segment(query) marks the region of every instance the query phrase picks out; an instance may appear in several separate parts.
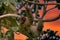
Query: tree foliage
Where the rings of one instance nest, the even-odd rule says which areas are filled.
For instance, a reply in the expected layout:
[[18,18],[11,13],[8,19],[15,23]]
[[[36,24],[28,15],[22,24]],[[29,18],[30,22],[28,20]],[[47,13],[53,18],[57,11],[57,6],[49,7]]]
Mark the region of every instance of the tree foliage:
[[[37,37],[42,33],[42,30],[44,26],[43,25],[44,22],[51,22],[51,21],[54,21],[58,19],[60,19],[60,14],[56,18],[53,18],[51,19],[50,18],[46,20],[43,20],[44,16],[47,14],[48,11],[52,10],[53,8],[48,10],[46,10],[47,6],[46,3],[47,3],[46,0],[44,0],[44,4],[40,4],[38,0],[0,0],[0,30],[1,30],[1,27],[5,27],[9,29],[5,36],[6,37],[6,35],[10,35],[9,40],[14,40],[12,39],[13,38],[13,33],[18,31],[18,32],[21,32],[22,34],[24,34],[30,38],[28,40],[38,40]],[[43,11],[43,14],[41,18],[38,13],[39,13],[38,10],[40,10],[42,7],[43,6],[43,9],[44,11]],[[36,31],[33,30],[31,30],[32,27],[36,26],[37,28]],[[35,17],[33,17],[33,13],[35,13],[36,15]],[[25,8],[25,10],[22,10],[23,7]],[[1,31],[0,31],[0,34],[2,34]],[[54,8],[56,8],[55,6]],[[21,11],[20,13],[19,11]],[[11,31],[13,31],[11,32]],[[9,33],[11,33],[9,34]],[[17,7],[16,7],[17,6]],[[33,28],[34,29],[34,28]],[[34,31],[34,32],[33,32]],[[11,34],[11,35],[10,34]],[[4,38],[4,37],[3,38]],[[11,37],[11,38],[10,38]]]

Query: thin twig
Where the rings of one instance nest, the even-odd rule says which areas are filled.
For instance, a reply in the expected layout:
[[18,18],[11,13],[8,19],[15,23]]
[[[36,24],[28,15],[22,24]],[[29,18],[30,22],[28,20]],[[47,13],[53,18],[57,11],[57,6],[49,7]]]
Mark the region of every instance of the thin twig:
[[[42,18],[44,18],[45,14],[46,16],[46,11],[47,5],[44,5],[43,8],[44,11],[43,12]],[[44,3],[44,4],[48,2],[45,0]]]
[[51,10],[56,8],[56,6],[46,11],[47,12]]
[[51,18],[44,20],[42,21],[44,22],[50,22],[55,21],[59,19],[60,19],[60,13],[57,17],[53,18],[49,19]]
[[56,6],[50,9],[46,10],[46,7],[44,11],[45,11],[45,12],[42,17],[44,18],[44,17],[47,13],[49,11],[56,8]]

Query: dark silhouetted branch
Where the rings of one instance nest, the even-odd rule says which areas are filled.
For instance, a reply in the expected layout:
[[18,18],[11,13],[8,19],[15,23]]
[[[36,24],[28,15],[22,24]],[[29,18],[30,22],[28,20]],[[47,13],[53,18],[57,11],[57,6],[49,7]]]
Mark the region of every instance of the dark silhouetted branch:
[[[43,13],[42,17],[43,19],[46,14],[46,11],[47,5],[44,5],[43,8],[44,12],[43,10]],[[47,3],[47,2],[48,1],[44,0],[44,4]]]
[[36,2],[26,1],[23,2],[33,3],[31,4],[36,4],[47,5],[59,5],[60,3],[44,3],[44,4]]
[[56,6],[46,11],[47,12],[51,10],[56,8]]
[[60,19],[60,13],[57,17],[49,19],[43,20],[43,22],[50,22],[55,21],[59,19]]
[[[48,10],[45,10],[45,12],[42,17],[44,18],[44,17],[47,13],[49,11],[56,8],[56,6]],[[45,7],[45,9],[46,9],[46,8]]]

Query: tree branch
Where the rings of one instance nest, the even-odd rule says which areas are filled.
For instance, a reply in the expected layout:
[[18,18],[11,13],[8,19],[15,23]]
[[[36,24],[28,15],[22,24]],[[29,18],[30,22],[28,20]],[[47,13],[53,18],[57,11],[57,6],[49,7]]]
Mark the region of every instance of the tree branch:
[[9,6],[14,12],[15,14],[17,12],[15,7],[11,4],[9,4]]
[[31,4],[36,4],[47,5],[59,5],[60,3],[44,3],[44,4],[36,2],[26,1],[26,0],[23,2],[33,3]]
[[46,11],[47,12],[55,8],[56,8],[56,6]]
[[[44,17],[47,13],[49,11],[55,8],[56,8],[56,6],[48,10],[46,10],[42,17],[44,18]],[[45,7],[45,9],[46,9],[46,8]]]
[[27,3],[26,5],[25,9],[26,7],[26,13],[27,11],[26,15],[28,18],[31,25],[33,22],[33,16],[31,12],[31,9],[27,7]]
[[45,22],[50,22],[55,21],[59,19],[60,19],[60,13],[57,17],[45,20],[42,21]]
[[2,15],[1,14],[0,19],[6,17],[17,17],[21,18],[21,16],[16,14],[4,14],[6,15]]
[[[46,11],[47,5],[44,5],[43,8],[44,12],[43,10],[43,13],[42,17],[43,19],[46,14]],[[48,1],[44,0],[44,4],[47,3],[47,2]]]

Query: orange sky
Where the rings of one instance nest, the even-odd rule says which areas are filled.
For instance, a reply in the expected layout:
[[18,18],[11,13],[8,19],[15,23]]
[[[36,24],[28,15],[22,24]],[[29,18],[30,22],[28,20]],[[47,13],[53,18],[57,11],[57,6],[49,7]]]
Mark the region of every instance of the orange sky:
[[[52,29],[50,30],[58,31],[59,36],[60,34],[60,19],[58,20],[57,20],[53,22],[46,22],[45,21],[43,30]],[[53,18],[59,15],[60,13],[60,9],[59,11],[56,7],[55,9],[51,10],[48,12],[47,13],[44,18],[44,19]],[[54,7],[56,5],[48,5],[47,8],[47,10]],[[42,16],[43,11],[43,7],[42,10],[39,11],[40,16]],[[41,0],[40,3],[43,3],[43,0]],[[57,3],[55,2],[48,2],[51,3]]]

